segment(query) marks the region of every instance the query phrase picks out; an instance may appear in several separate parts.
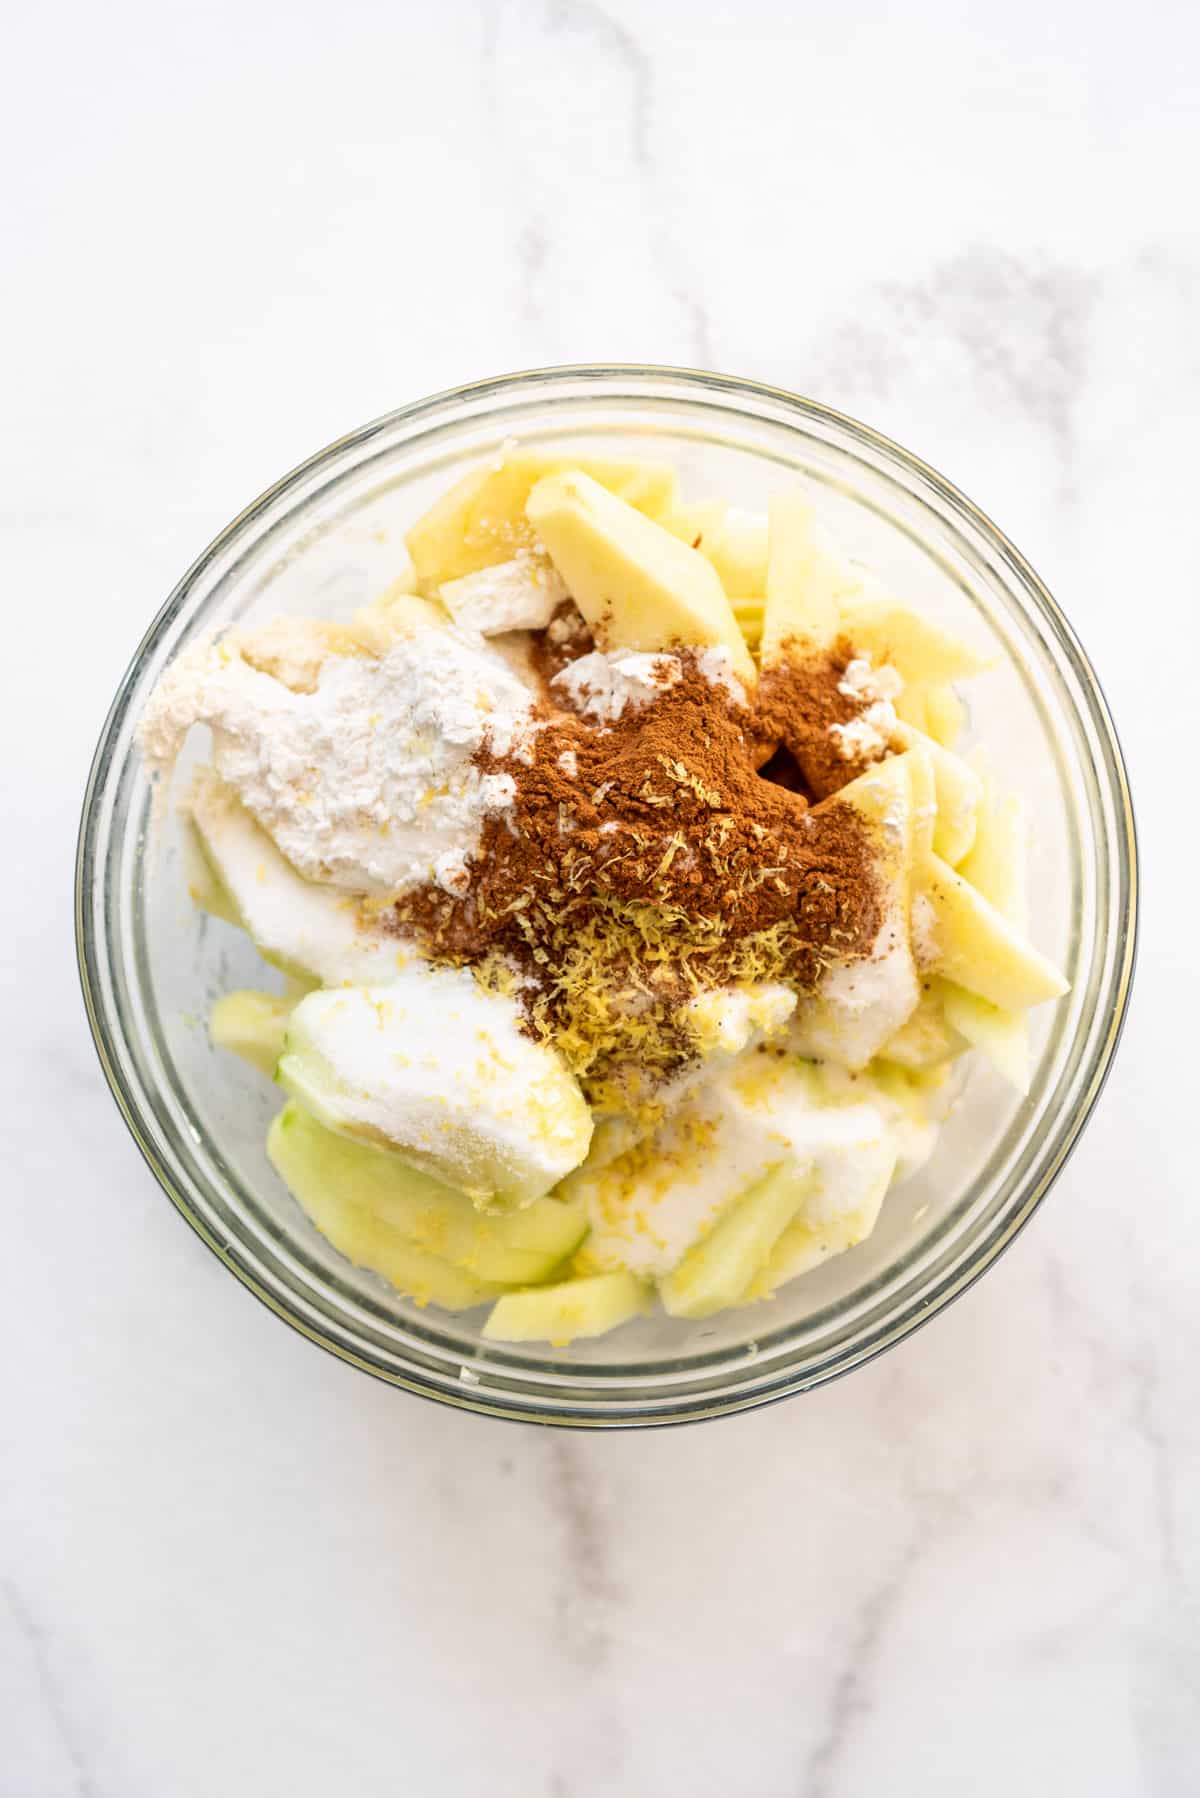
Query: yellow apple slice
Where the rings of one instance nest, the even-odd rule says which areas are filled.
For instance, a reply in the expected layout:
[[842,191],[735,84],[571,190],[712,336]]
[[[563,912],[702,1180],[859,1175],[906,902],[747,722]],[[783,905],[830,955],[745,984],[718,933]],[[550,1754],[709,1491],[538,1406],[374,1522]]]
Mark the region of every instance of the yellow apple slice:
[[925,696],[926,718],[926,733],[947,750],[952,750],[961,736],[967,721],[966,706],[950,682],[933,682],[927,687]]
[[209,1035],[214,1045],[233,1052],[271,1078],[282,1053],[287,1022],[297,1002],[295,997],[273,995],[253,990],[241,990],[225,995],[214,1004],[209,1019]]
[[332,1133],[294,1101],[273,1121],[267,1142],[270,1161],[302,1207],[312,1215],[329,1193],[385,1224],[422,1250],[467,1271],[479,1280],[506,1285],[530,1285],[549,1277],[579,1245],[588,1228],[583,1206],[547,1196],[524,1210],[504,1216],[482,1215],[465,1195],[414,1168],[395,1155]]
[[879,1053],[884,1060],[915,1072],[923,1072],[939,1066],[961,1054],[968,1046],[968,1041],[951,1022],[942,1005],[942,989],[947,983],[929,980],[916,1008],[899,1030],[885,1043]]
[[601,645],[651,651],[686,645],[727,647],[737,674],[749,682],[754,679],[754,666],[716,571],[704,557],[586,474],[574,471],[547,476],[534,487],[527,506],[528,518]]
[[808,1195],[814,1178],[810,1166],[787,1161],[776,1167],[724,1211],[708,1233],[684,1257],[680,1264],[658,1283],[663,1307],[674,1317],[701,1318],[737,1303]]
[[952,982],[943,980],[936,983],[946,1024],[986,1057],[1000,1074],[1022,1093],[1028,1093],[1030,1081],[1030,1050],[1027,1020],[1024,1015],[998,1006]]
[[734,615],[748,648],[758,650],[761,644],[766,600],[760,595],[748,597],[733,595],[730,601]]
[[938,809],[936,782],[931,758],[923,743],[918,741],[896,760],[905,762],[908,766],[912,800],[913,820],[912,855],[914,874],[918,881],[933,852]]
[[[986,777],[975,842],[959,872],[1018,929],[1025,930],[1028,916],[1026,819],[1020,801],[1015,795],[1001,796],[992,780]],[[944,983],[944,1006],[948,1021],[991,1062],[998,1072],[1023,1094],[1028,1091],[1030,1079],[1030,1050],[1028,1021],[1023,1014],[1001,1009],[950,983]]]
[[878,827],[892,864],[907,879],[912,863],[914,843],[913,763],[907,755],[896,755],[875,764],[836,793],[827,803],[849,804]]
[[580,458],[526,451],[516,451],[466,474],[421,517],[406,534],[407,546],[422,590],[435,590],[440,584],[509,560],[534,541],[525,509],[533,487],[547,475],[580,469],[633,507],[653,516],[672,504],[678,477],[666,464],[609,458]]
[[908,724],[901,722],[895,728],[895,738],[907,747],[920,747],[926,752],[931,765],[936,793],[936,815],[933,834],[933,848],[938,855],[952,866],[957,866],[970,851],[976,836],[978,809],[982,795],[981,778],[968,763]]
[[844,597],[840,606],[840,629],[858,649],[869,653],[874,664],[892,663],[908,683],[948,682],[980,673],[993,665],[993,659],[983,655],[913,611],[867,586]]
[[1026,928],[1028,913],[1026,870],[1028,850],[1027,827],[1023,806],[1016,795],[1000,795],[990,777],[984,781],[975,837],[971,848],[958,866],[962,876],[1019,928]]
[[545,1341],[558,1348],[580,1337],[600,1337],[651,1308],[651,1289],[627,1271],[581,1277],[555,1285],[506,1294],[497,1301],[484,1326],[483,1334],[488,1340],[506,1342]]
[[769,526],[766,596],[761,652],[764,667],[779,659],[789,643],[819,647],[831,643],[839,633],[839,601],[851,592],[861,577],[837,549],[825,528],[818,521],[812,503],[799,493],[773,496],[769,503]]
[[935,855],[930,860],[929,882],[918,900],[923,909],[917,927],[928,940],[927,967],[1001,1008],[1022,1012],[1033,1006],[1061,996],[1068,988],[1061,974],[1010,922],[956,871]]

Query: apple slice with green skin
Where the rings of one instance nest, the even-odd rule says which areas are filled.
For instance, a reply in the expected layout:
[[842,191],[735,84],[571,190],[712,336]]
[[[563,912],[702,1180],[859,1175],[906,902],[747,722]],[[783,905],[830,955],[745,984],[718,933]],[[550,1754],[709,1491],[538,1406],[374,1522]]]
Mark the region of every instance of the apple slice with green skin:
[[928,907],[928,917],[923,916],[919,928],[929,939],[929,968],[1002,1009],[1023,1012],[1035,1005],[1059,997],[1067,991],[1067,983],[1056,968],[1005,917],[952,868],[934,855],[930,862],[929,879],[919,903]]
[[742,1296],[747,1301],[773,1296],[780,1286],[867,1239],[873,1231],[896,1167],[896,1151],[891,1142],[883,1138],[873,1143],[854,1145],[837,1171],[844,1185],[835,1208],[823,1203],[819,1188],[782,1232],[766,1260],[756,1272]]
[[811,1166],[788,1161],[779,1164],[721,1214],[709,1232],[658,1285],[661,1300],[669,1315],[699,1319],[737,1303],[812,1190],[813,1174]]
[[585,474],[575,471],[545,477],[532,489],[527,508],[529,520],[602,647],[622,647],[644,651],[667,650],[680,645],[728,648],[734,671],[746,682],[754,682],[754,665],[715,569],[700,553]]
[[581,1277],[559,1284],[506,1294],[497,1301],[483,1328],[484,1338],[500,1342],[545,1341],[556,1347],[568,1346],[574,1339],[600,1337],[650,1309],[652,1300],[651,1289],[630,1273],[620,1272]]
[[347,987],[308,995],[293,1012],[277,1074],[280,1083],[330,1130],[394,1151],[416,1168],[468,1195],[483,1209],[507,1210],[541,1197],[585,1158],[592,1133],[591,1117],[578,1086],[558,1054],[527,1036],[514,1000],[482,989],[467,970],[414,962],[385,987]]
[[588,1229],[583,1206],[545,1197],[522,1211],[503,1216],[481,1214],[467,1197],[411,1167],[394,1154],[335,1135],[292,1101],[272,1124],[269,1142],[271,1162],[303,1208],[311,1212],[327,1193],[386,1225],[420,1249],[466,1271],[479,1281],[509,1285],[533,1285],[547,1278],[577,1249]]
[[481,1279],[419,1246],[384,1218],[354,1202],[322,1180],[310,1181],[290,1163],[280,1116],[272,1123],[267,1140],[267,1154],[309,1219],[334,1248],[355,1265],[381,1275],[406,1296],[421,1304],[431,1302],[450,1310],[467,1310],[492,1301],[504,1290],[500,1284]]
[[849,593],[840,601],[840,630],[860,652],[867,652],[877,666],[890,662],[908,683],[950,682],[984,672],[995,662],[880,591],[873,582],[864,580],[858,591]]
[[469,472],[435,503],[406,533],[406,542],[422,591],[434,591],[441,583],[458,579],[509,560],[535,542],[525,510],[532,490],[539,481],[552,474],[581,471],[639,511],[655,517],[673,504],[677,487],[676,473],[666,464],[614,458],[570,458],[527,451],[518,451]]
[[779,659],[793,642],[800,648],[825,646],[837,637],[840,625],[839,600],[854,589],[860,577],[839,551],[816,517],[814,506],[800,493],[773,496],[770,502],[766,596],[760,656],[764,667]]
[[282,996],[246,989],[225,995],[215,1003],[210,1014],[209,1027],[210,1039],[216,1046],[233,1052],[269,1077],[273,1076],[282,1051],[287,1022],[297,1002],[296,996]]
[[943,861],[956,867],[970,851],[974,843],[978,824],[978,812],[983,790],[981,778],[968,763],[907,723],[899,721],[893,735],[906,749],[921,748],[928,757],[932,771],[936,797],[936,816],[933,829],[932,848]]
[[372,927],[355,900],[339,891],[307,881],[292,866],[231,792],[210,770],[201,770],[186,803],[186,816],[208,866],[229,906],[221,912],[246,930],[265,959],[285,972],[333,983],[351,980],[385,982],[412,958],[411,951]]

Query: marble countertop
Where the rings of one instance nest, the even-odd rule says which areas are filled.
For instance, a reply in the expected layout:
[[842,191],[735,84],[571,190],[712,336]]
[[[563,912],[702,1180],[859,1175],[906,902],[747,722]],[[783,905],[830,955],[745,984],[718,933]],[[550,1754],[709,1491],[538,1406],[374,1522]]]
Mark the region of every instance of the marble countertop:
[[[1132,15],[1084,4],[798,6],[781,0],[446,1],[437,7],[239,0],[68,2],[10,25],[3,182],[5,643],[0,676],[8,876],[3,885],[6,1253],[0,1258],[0,1796],[11,1798],[238,1798],[709,1795],[1182,1798],[1200,1788],[1200,1234],[1196,1165],[1194,768],[1200,548],[1194,433],[1200,398],[1200,246],[1189,194],[1199,147],[1196,9],[1149,0]],[[186,563],[246,500],[308,451],[395,403],[486,372],[589,357],[705,364],[786,384],[870,420],[932,461],[986,505],[1051,583],[1095,658],[1124,737],[1140,812],[1147,889],[1142,961],[1127,1037],[1101,1107],[1052,1199],[1000,1266],[928,1330],[831,1390],[716,1426],[591,1440],[491,1423],[409,1400],[321,1354],[254,1303],[178,1220],[145,1170],[100,1078],[75,985],[69,897],[77,806],[105,705],[141,631]]]

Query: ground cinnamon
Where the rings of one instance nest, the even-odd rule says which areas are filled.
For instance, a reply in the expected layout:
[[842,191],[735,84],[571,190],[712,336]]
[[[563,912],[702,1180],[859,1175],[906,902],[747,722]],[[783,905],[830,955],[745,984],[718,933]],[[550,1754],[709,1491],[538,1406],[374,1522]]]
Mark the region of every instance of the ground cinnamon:
[[[831,959],[864,955],[877,935],[882,913],[871,830],[857,810],[832,798],[817,805],[756,771],[765,729],[775,729],[783,711],[758,715],[703,676],[693,653],[682,651],[680,678],[643,710],[630,709],[613,725],[602,726],[545,704],[528,760],[479,754],[480,770],[512,774],[517,796],[510,816],[489,820],[462,897],[430,884],[405,897],[396,907],[396,926],[438,957],[475,966],[482,979],[520,992],[533,1031],[558,1045],[596,1102],[603,1102],[633,1063],[648,1072],[674,1069],[690,1052],[679,1008],[697,991],[740,979],[780,979],[810,989]],[[790,738],[803,748],[809,738],[789,727]]]
[[785,644],[785,655],[760,677],[754,699],[752,727],[759,743],[758,757],[765,761],[782,744],[798,766],[807,791],[817,800],[831,795],[888,752],[883,744],[876,750],[847,754],[845,741],[835,727],[851,724],[863,715],[864,698],[845,690],[845,674],[856,653],[851,643],[842,638],[829,650]]

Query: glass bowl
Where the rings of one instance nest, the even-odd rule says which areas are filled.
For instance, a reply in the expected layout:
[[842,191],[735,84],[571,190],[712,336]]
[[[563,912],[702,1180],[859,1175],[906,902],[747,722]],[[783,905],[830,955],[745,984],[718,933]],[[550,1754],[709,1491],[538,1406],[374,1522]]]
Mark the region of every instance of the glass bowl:
[[[1135,946],[1136,846],[1126,773],[1103,695],[1071,627],[1026,562],[997,529],[940,475],[870,429],[804,399],[748,381],[671,369],[589,366],[526,373],[475,384],[407,406],[331,444],[250,505],[194,563],[154,620],[119,689],[101,735],[84,802],[77,866],[77,938],[85,1002],[104,1071],[130,1130],[171,1201],[242,1282],[315,1343],[408,1391],[495,1416],[577,1426],[651,1425],[717,1416],[817,1386],[869,1359],[923,1324],[990,1266],[1040,1203],[1084,1126],[1112,1059],[1129,993]],[[688,493],[762,507],[767,491],[801,475],[842,544],[935,618],[996,646],[1002,666],[970,686],[971,736],[989,745],[1005,782],[1024,794],[1033,824],[1034,938],[1070,977],[1070,996],[1034,1014],[1034,1080],[1025,1100],[976,1067],[924,1172],[889,1196],[873,1237],[762,1303],[691,1324],[656,1315],[567,1350],[483,1342],[481,1312],[457,1316],[408,1303],[376,1276],[351,1268],[311,1226],[267,1164],[263,1138],[280,1094],[233,1057],[210,1048],[204,1021],[218,993],[271,980],[246,938],[190,906],[177,825],[159,825],[135,732],[144,701],[170,659],[200,632],[285,611],[335,617],[379,594],[395,575],[405,526],[469,464],[516,438],[524,445],[661,456],[678,464]]]

